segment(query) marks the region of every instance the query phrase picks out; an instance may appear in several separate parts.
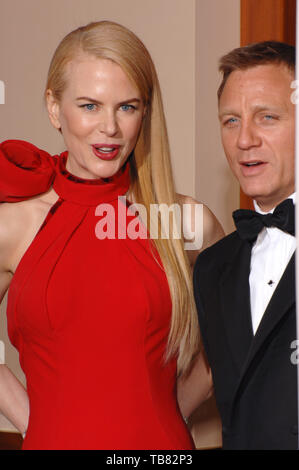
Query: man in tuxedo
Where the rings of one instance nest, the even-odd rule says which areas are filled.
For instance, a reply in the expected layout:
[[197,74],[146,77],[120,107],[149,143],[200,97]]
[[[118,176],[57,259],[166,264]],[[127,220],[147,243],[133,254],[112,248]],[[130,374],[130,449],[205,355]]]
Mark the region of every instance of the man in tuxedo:
[[295,107],[291,99],[295,68],[295,49],[291,46],[271,41],[251,45],[233,50],[221,59],[220,64],[223,79],[218,92],[219,104],[219,116],[223,146],[230,168],[238,180],[243,191],[254,200],[254,211],[236,210],[233,215],[237,230],[200,254],[196,262],[194,273],[194,290],[203,342],[213,378],[216,400],[222,421],[223,449],[298,449],[297,412],[297,374],[293,348],[296,335],[294,251],[296,243],[294,235],[295,169],[294,155]]

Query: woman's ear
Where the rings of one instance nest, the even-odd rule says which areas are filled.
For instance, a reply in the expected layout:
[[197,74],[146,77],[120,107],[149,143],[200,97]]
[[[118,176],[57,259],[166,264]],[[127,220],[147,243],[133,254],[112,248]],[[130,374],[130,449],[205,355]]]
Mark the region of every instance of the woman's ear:
[[56,99],[54,98],[52,90],[48,89],[46,92],[46,97],[47,107],[49,118],[52,124],[56,129],[60,130],[61,128],[61,124],[59,119],[60,111],[60,106]]

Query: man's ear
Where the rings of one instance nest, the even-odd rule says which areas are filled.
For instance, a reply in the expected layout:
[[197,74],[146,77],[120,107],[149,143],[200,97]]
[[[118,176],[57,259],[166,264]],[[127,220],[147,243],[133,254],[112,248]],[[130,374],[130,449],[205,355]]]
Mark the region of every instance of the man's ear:
[[61,128],[61,124],[59,119],[60,111],[60,106],[56,99],[54,98],[52,90],[48,89],[46,92],[46,97],[47,107],[49,118],[52,124],[56,129],[60,130]]

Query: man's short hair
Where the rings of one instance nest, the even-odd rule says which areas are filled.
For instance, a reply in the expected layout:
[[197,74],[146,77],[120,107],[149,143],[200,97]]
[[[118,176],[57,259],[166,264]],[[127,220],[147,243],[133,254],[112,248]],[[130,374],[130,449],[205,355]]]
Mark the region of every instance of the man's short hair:
[[295,72],[295,47],[285,43],[274,41],[264,41],[237,48],[222,57],[219,62],[219,70],[222,74],[222,81],[218,90],[218,101],[220,98],[227,80],[231,73],[236,70],[245,70],[254,66],[271,64],[286,65],[291,72]]

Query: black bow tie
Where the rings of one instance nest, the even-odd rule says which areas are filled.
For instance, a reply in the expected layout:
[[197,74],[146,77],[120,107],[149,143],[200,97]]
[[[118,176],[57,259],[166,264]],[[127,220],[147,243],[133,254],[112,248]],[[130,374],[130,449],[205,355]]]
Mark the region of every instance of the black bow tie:
[[238,233],[241,239],[251,241],[251,242],[255,241],[261,230],[265,227],[276,227],[284,231],[294,235],[295,230],[294,217],[295,219],[293,199],[287,199],[276,207],[273,213],[263,215],[251,210],[241,209],[234,211],[233,217]]

